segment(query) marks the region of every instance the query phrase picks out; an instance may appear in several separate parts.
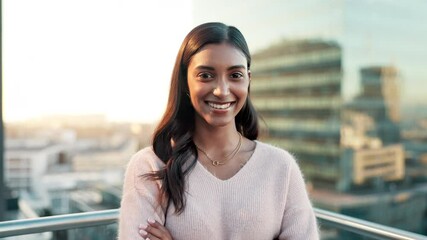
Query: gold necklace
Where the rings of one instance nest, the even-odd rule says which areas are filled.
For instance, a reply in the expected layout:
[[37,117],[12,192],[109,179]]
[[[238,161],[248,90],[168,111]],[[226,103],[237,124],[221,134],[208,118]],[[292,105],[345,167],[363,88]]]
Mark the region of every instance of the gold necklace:
[[213,160],[213,159],[209,157],[207,153],[196,145],[196,148],[206,156],[208,160],[210,160],[212,165],[216,167],[216,166],[223,165],[228,161],[234,158],[235,156],[240,150],[242,142],[242,136],[239,132],[239,141],[235,149],[227,156],[226,157],[224,161]]

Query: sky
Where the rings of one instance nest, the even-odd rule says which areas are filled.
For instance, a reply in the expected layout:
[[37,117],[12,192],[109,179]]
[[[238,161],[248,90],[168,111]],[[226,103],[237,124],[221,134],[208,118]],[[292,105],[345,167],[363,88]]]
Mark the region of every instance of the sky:
[[336,0],[297,0],[291,1],[269,0],[247,0],[244,4],[236,0],[164,0],[158,1],[122,0],[3,0],[3,100],[4,120],[8,122],[55,114],[105,114],[109,120],[123,121],[152,122],[160,118],[166,106],[171,72],[178,49],[185,36],[195,25],[208,21],[221,21],[238,27],[244,33],[252,54],[284,38],[318,38],[342,42],[344,69],[343,91],[345,100],[349,100],[359,92],[359,72],[361,67],[373,65],[390,65],[398,68],[401,79],[401,104],[426,103],[425,84],[425,68],[427,31],[426,18],[427,0],[413,0],[414,4],[409,4],[403,1],[375,0],[346,1]]
[[165,109],[169,87],[170,77],[176,55],[181,43],[188,31],[192,28],[191,7],[191,0],[180,1],[100,0],[3,0],[3,106],[5,122],[18,121],[53,114],[105,114],[109,120],[148,122],[158,120]]

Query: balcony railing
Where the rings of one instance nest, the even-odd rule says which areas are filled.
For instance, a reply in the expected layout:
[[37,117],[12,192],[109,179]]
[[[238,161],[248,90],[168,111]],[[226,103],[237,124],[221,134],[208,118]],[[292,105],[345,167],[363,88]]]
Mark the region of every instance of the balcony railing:
[[[119,211],[117,208],[110,210],[98,211],[92,212],[60,215],[49,217],[44,217],[32,219],[19,220],[0,222],[0,238],[5,237],[16,236],[35,233],[39,233],[60,230],[72,229],[102,225],[106,225],[117,222]],[[405,240],[414,239],[418,240],[427,239],[427,236],[422,235],[382,225],[332,212],[319,209],[315,209],[315,213],[322,227],[327,226],[327,227],[352,232],[361,236],[368,237],[375,239],[394,239]]]

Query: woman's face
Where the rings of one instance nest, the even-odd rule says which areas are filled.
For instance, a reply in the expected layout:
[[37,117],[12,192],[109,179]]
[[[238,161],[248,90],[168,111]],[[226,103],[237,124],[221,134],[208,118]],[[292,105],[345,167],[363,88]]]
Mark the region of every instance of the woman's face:
[[237,48],[227,43],[209,44],[203,47],[199,52],[194,55],[190,61],[187,75],[189,91],[191,102],[196,112],[196,124],[207,124],[213,127],[225,126],[229,124],[234,124],[234,119],[245,103],[248,93],[250,78],[250,72],[247,68],[247,61],[245,55]]

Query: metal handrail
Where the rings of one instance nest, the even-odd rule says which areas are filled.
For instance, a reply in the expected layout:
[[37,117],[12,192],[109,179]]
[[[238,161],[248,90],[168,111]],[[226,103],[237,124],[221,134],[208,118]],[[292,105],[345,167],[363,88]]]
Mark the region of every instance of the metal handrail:
[[[0,222],[0,237],[4,237],[21,235],[59,230],[71,229],[94,226],[111,224],[117,222],[119,211],[117,208],[111,210],[97,211],[84,213],[80,213],[60,215],[49,217],[44,217],[32,219],[19,220]],[[422,235],[382,225],[332,212],[315,208],[314,211],[321,225],[325,225],[348,231],[377,239],[420,240],[427,240],[427,236]]]
[[70,229],[74,229],[83,227],[87,227],[111,224],[117,222],[119,211],[118,209],[112,209],[110,210],[97,211],[82,213],[66,214],[47,217],[43,217],[31,219],[17,220],[0,222],[0,238],[4,237],[22,235],[36,233],[40,233],[50,231]]
[[388,239],[411,240],[426,240],[427,236],[425,236],[418,234],[383,225],[352,217],[320,209],[314,209],[317,218],[319,219],[322,224],[348,231],[376,239]]

